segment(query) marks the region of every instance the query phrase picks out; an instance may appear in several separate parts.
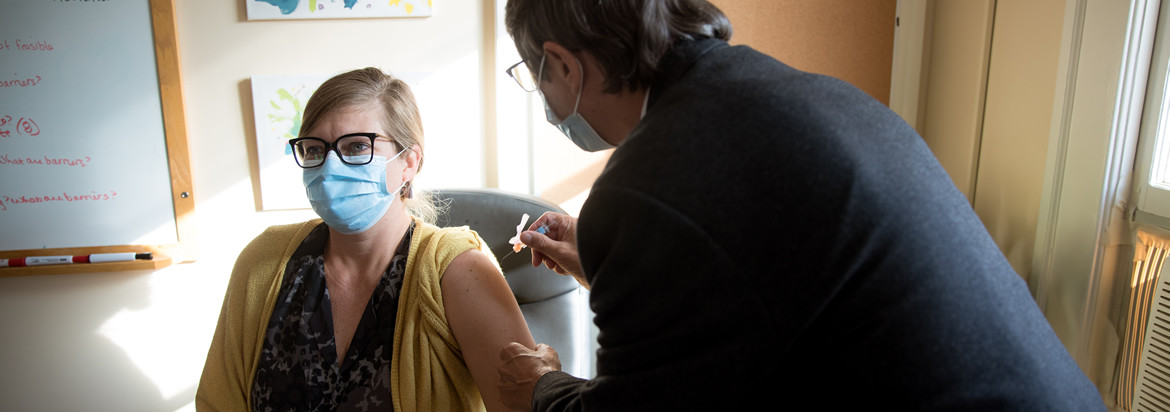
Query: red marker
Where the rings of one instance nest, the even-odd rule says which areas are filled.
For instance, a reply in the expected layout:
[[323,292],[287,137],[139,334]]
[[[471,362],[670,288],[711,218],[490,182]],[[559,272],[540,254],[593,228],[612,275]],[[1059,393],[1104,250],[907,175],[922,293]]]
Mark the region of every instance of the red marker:
[[0,267],[16,267],[65,264],[82,263],[97,263],[127,261],[132,261],[137,259],[146,260],[152,260],[152,252],[137,253],[135,252],[122,252],[120,253],[100,253],[87,255],[73,256],[69,255],[49,256],[32,256],[20,258],[6,259],[0,259]]

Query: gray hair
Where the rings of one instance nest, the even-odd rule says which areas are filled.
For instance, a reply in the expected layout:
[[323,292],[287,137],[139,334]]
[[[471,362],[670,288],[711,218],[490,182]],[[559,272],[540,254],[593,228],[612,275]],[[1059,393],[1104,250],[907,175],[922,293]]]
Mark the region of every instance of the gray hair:
[[636,90],[648,87],[658,71],[658,62],[678,42],[706,38],[730,39],[732,32],[731,23],[718,8],[704,0],[508,0],[505,13],[505,25],[523,59],[535,73],[543,52],[542,44],[546,41],[555,42],[572,51],[586,50],[597,60],[607,78],[605,92],[618,93],[623,89]]

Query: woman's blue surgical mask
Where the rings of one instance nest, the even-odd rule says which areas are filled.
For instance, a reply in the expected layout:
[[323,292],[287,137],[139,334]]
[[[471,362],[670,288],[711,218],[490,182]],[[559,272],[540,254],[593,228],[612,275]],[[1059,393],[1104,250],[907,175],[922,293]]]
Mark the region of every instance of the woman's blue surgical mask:
[[358,166],[348,165],[340,161],[334,151],[329,151],[325,163],[318,167],[303,170],[303,180],[308,198],[313,209],[328,226],[344,234],[352,234],[361,233],[371,228],[384,216],[405,183],[393,191],[388,190],[386,178],[387,163],[405,152],[405,148],[392,158],[374,155],[370,163]]
[[[582,73],[579,91],[573,113],[563,120],[559,119],[552,109],[541,91],[541,95],[544,102],[547,121],[555,126],[575,144],[585,151],[594,152],[616,147],[601,138],[578,111],[583,89],[583,67],[579,59],[577,61]],[[539,86],[542,79],[546,55],[542,59],[539,67],[537,83],[537,90],[540,90]]]

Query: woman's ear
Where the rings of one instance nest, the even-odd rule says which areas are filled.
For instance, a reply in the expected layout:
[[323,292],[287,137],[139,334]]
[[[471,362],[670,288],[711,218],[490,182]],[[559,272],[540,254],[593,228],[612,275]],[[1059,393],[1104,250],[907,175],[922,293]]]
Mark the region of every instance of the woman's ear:
[[420,168],[423,158],[421,146],[416,144],[412,146],[403,154],[405,159],[405,166],[403,170],[403,175],[404,181],[412,181]]
[[422,163],[422,147],[416,144],[412,146],[402,154],[405,163],[402,170],[402,185],[400,196],[405,199],[412,198],[413,181]]

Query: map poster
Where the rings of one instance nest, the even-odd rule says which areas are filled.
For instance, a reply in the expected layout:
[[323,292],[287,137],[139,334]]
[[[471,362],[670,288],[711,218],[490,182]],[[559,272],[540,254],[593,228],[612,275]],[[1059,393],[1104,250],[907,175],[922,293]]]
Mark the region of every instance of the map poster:
[[248,20],[309,19],[363,18],[398,17],[427,17],[433,15],[432,0],[245,0]]

